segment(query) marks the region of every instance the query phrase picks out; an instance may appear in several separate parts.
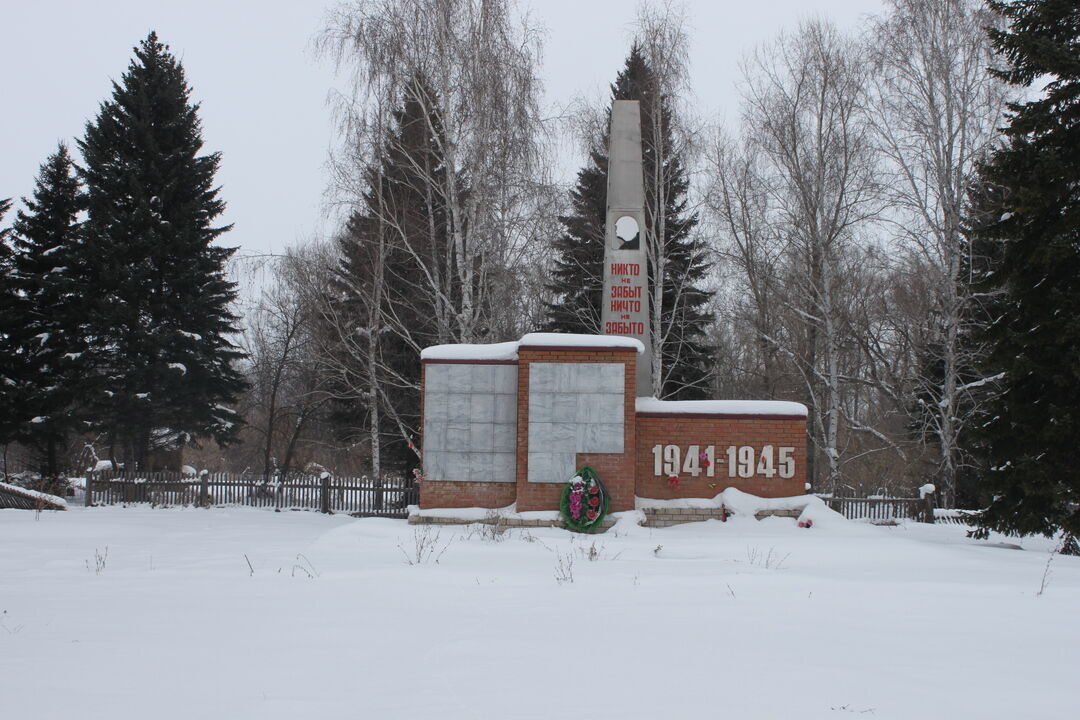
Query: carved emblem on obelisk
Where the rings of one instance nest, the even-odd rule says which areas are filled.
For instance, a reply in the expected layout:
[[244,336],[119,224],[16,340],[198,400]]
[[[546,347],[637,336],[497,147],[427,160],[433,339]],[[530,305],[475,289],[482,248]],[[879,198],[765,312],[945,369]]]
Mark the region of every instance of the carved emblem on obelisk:
[[647,236],[644,214],[643,164],[639,101],[615,100],[612,107],[609,146],[604,276],[601,316],[603,334],[634,337],[644,344],[646,352],[637,361],[636,392],[638,396],[652,396],[651,368],[652,364],[651,341],[649,330],[649,292],[647,274],[647,247],[650,240]]

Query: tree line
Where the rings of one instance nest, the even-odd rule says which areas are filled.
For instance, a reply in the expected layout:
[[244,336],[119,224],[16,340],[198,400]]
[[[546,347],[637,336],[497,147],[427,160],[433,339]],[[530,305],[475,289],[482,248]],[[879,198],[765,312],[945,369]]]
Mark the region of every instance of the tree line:
[[[599,328],[607,167],[607,110],[612,99],[639,99],[642,108],[655,394],[663,398],[795,399],[807,405],[814,491],[905,493],[930,480],[945,504],[987,508],[987,527],[1024,532],[1078,527],[1080,482],[1073,456],[1077,359],[1074,219],[1075,119],[1070,116],[1080,19],[1073,3],[1056,0],[977,3],[973,0],[893,0],[854,32],[842,32],[825,20],[803,21],[745,58],[738,129],[728,131],[695,110],[690,88],[689,15],[674,5],[643,5],[607,98],[577,102],[553,121],[541,103],[542,31],[510,0],[363,0],[337,8],[317,42],[348,82],[334,109],[340,137],[330,168],[332,195],[347,217],[332,238],[295,249],[271,263],[270,279],[236,335],[223,326],[193,335],[240,339],[218,367],[241,372],[230,386],[246,443],[214,456],[268,474],[288,472],[313,461],[381,474],[420,471],[419,351],[432,344],[498,342],[535,330],[595,333]],[[585,159],[569,188],[557,182],[555,146],[570,135]],[[233,290],[219,273],[224,316]],[[140,214],[152,227],[157,194]],[[135,397],[122,418],[140,417]],[[109,436],[125,434],[118,417]],[[191,437],[214,435],[191,425]]]
[[[242,422],[232,407],[246,387],[240,363],[243,354],[233,338],[239,327],[232,310],[236,285],[227,278],[225,264],[233,251],[213,244],[229,227],[214,225],[224,206],[213,181],[220,159],[217,153],[202,154],[201,127],[182,66],[153,32],[135,50],[135,57],[77,143],[82,162],[77,163],[64,143],[43,163],[31,198],[25,198],[0,246],[0,436],[6,454],[14,442],[29,449],[41,474],[50,479],[70,468],[71,458],[86,446],[89,458],[152,466],[155,456],[205,437],[227,445]],[[0,215],[11,207],[10,199],[0,204]]]

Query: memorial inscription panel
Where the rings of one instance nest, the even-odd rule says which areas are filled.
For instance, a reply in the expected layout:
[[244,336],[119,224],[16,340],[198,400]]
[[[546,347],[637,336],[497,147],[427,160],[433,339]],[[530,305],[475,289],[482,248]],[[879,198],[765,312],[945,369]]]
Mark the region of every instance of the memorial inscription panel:
[[425,370],[424,421],[424,470],[431,481],[515,482],[516,458],[517,366],[513,364],[451,364],[429,363]]

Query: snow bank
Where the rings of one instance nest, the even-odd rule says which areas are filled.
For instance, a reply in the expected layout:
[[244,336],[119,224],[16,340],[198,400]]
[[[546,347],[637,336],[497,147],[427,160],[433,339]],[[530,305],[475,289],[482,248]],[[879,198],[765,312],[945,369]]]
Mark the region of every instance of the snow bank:
[[[91,720],[188,720],[199,717],[257,720],[368,717],[384,720],[471,720],[496,715],[507,720],[539,720],[562,710],[582,717],[630,719],[731,717],[743,720],[941,720],[958,718],[1072,720],[1076,714],[1076,647],[1080,646],[1080,558],[1053,555],[1052,577],[1038,596],[1054,539],[1025,537],[1022,552],[967,538],[963,526],[914,523],[899,529],[848,522],[840,532],[795,529],[790,522],[699,523],[590,536],[546,529],[507,533],[495,542],[465,526],[443,528],[426,563],[407,563],[419,533],[400,520],[243,509],[75,508],[60,513],[0,512],[0,684],[4,717]],[[572,674],[591,692],[527,701]],[[588,660],[567,659],[568,632],[591,631]],[[162,687],[173,678],[189,690],[163,696]]]
[[776,415],[806,417],[808,413],[806,406],[800,403],[785,401],[717,400],[683,401],[663,401],[653,397],[646,398],[640,397],[636,399],[636,411],[640,413],[719,415]]
[[421,509],[415,505],[409,505],[408,510],[410,516],[444,518],[465,521],[482,521],[492,517],[503,519],[538,520],[559,520],[561,516],[560,511],[529,511],[517,512],[516,507],[516,502],[501,508],[490,508],[478,507]]
[[610,513],[609,516],[615,520],[615,524],[609,530],[616,536],[624,535],[628,531],[635,530],[645,524],[647,520],[646,516],[642,510],[635,509],[635,510]]
[[[635,510],[611,513],[610,517],[616,520],[616,528],[643,525],[646,519],[643,511],[650,508],[713,509],[726,508],[732,516],[754,518],[759,513],[777,511],[800,511],[798,521],[811,520],[817,525],[820,521],[847,521],[842,515],[832,510],[818,496],[810,495],[776,498],[763,498],[732,488],[728,488],[712,498],[692,498],[658,499],[635,497]],[[494,517],[505,519],[558,521],[562,518],[559,510],[518,512],[515,503],[499,508],[478,507],[421,509],[415,505],[408,506],[409,516],[453,519],[465,522],[479,522]]]
[[798,522],[812,519],[813,523],[838,521],[847,522],[843,516],[829,508],[819,497],[811,495],[796,496],[779,498],[763,498],[729,487],[712,498],[685,498],[667,499],[635,498],[635,508],[639,510],[650,508],[694,508],[717,509],[723,506],[734,516],[753,518],[759,513],[777,511],[800,511]]
[[44,502],[58,507],[58,509],[67,509],[67,503],[65,499],[60,497],[10,484],[0,482],[0,491],[5,491],[10,493],[28,498],[32,500]]

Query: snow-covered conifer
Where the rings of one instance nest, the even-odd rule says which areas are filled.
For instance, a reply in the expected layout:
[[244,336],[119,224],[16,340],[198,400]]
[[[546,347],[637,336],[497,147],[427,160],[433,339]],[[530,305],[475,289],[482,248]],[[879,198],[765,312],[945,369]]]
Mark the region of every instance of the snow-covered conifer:
[[41,167],[32,197],[24,199],[13,228],[14,247],[13,280],[18,295],[19,321],[13,336],[18,374],[14,388],[18,401],[14,419],[18,426],[18,439],[40,452],[40,471],[47,477],[54,477],[60,470],[58,456],[67,438],[76,430],[78,400],[86,374],[84,297],[87,293],[79,243],[79,222],[84,200],[75,167],[65,146],[61,144]]
[[1001,374],[1000,391],[992,402],[977,447],[985,451],[983,481],[994,498],[980,520],[984,528],[1013,533],[1052,533],[1060,529],[1074,536],[1080,535],[1080,397],[1080,195],[1080,117],[1075,100],[1080,93],[1080,68],[1075,50],[1080,39],[1080,6],[1059,0],[1022,0],[1014,3],[990,2],[991,8],[1011,23],[1006,30],[990,30],[993,44],[1008,66],[997,74],[1012,84],[1026,87],[1046,82],[1044,90],[1030,101],[1011,105],[1005,144],[981,170],[986,182],[1001,189],[1000,200],[979,232],[987,239],[1001,241],[1002,255],[987,282],[987,291],[1001,291],[1000,311],[984,336],[991,346],[985,374]]
[[88,303],[91,347],[95,369],[91,414],[97,428],[111,436],[113,450],[141,463],[156,444],[209,436],[225,443],[233,437],[239,419],[228,407],[245,384],[233,363],[243,355],[232,341],[236,319],[230,309],[236,286],[226,278],[225,263],[235,250],[213,244],[230,226],[214,225],[225,208],[213,181],[221,158],[218,153],[202,154],[201,125],[182,66],[153,31],[135,50],[135,57],[79,143],[85,162],[83,177],[86,184],[88,217],[85,227],[86,260],[95,291]]

